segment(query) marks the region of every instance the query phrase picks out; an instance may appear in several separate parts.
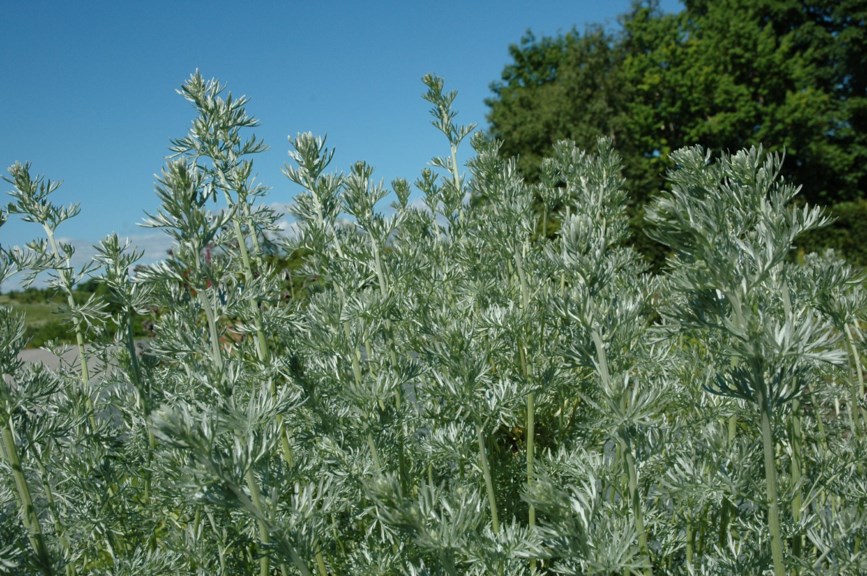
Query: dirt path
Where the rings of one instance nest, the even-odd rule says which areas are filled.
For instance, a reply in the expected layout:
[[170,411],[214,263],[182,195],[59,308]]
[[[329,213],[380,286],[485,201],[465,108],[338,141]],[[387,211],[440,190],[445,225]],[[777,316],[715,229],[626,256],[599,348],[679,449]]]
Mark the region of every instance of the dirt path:
[[[53,371],[57,371],[60,367],[61,361],[60,357],[49,351],[44,349],[26,349],[19,354],[19,358],[27,363],[43,363],[45,366]],[[77,365],[78,355],[77,347],[70,347],[62,355],[63,360],[67,363]]]
[[[72,345],[65,348],[61,356],[57,356],[53,352],[43,349],[26,349],[20,352],[19,358],[26,363],[42,363],[48,368],[53,371],[58,371],[61,365],[61,360],[64,365],[78,368],[78,350],[76,346]],[[147,340],[136,341],[136,349],[140,354],[147,345]]]

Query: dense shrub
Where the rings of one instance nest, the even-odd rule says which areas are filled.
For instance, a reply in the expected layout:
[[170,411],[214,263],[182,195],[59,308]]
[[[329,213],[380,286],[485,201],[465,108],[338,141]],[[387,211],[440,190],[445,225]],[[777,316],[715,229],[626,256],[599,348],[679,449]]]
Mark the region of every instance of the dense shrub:
[[[654,237],[672,251],[664,273],[652,273],[625,240],[629,229],[620,159],[606,139],[589,152],[562,141],[543,165],[539,184],[527,185],[495,143],[476,133],[467,175],[456,165],[456,150],[473,128],[454,125],[453,98],[436,78],[425,77],[435,125],[446,137],[450,149],[414,182],[423,200],[411,203],[410,185],[399,179],[386,189],[363,162],[344,175],[326,172],[334,151],[309,133],[293,137],[286,177],[303,188],[291,205],[299,233],[291,238],[277,234],[279,215],[261,204],[265,190],[253,183],[251,158],[264,144],[243,132],[254,125],[243,98],[223,97],[221,86],[196,74],[181,89],[198,114],[187,136],[172,142],[172,156],[155,185],[161,207],[144,222],[168,233],[176,244],[165,261],[136,269],[140,254],[111,236],[100,244],[96,260],[77,272],[69,267],[70,248],[56,244],[53,232],[73,211],[51,205],[52,182],[31,176],[27,164],[11,167],[12,210],[43,223],[48,235],[40,253],[3,252],[1,276],[51,267],[68,307],[81,363],[58,374],[19,364],[23,321],[6,308],[0,309],[0,411],[4,457],[0,474],[0,568],[19,574],[613,574],[864,573],[864,385],[860,360],[865,299],[860,279],[846,263],[829,256],[809,255],[799,265],[790,257],[797,237],[826,223],[821,211],[792,206],[796,190],[778,179],[779,159],[754,148],[713,160],[700,148],[679,150],[666,193],[647,211]],[[132,318],[155,310],[154,336],[145,355],[133,346]],[[564,207],[554,234],[532,209],[534,200]],[[74,288],[99,273],[108,293],[77,300]],[[277,266],[272,254],[295,255],[299,266]],[[107,322],[117,326],[113,343],[100,339]],[[213,198],[221,197],[228,208],[215,212]]]
[[34,348],[42,347],[50,342],[61,343],[70,343],[74,342],[74,334],[70,329],[68,323],[56,322],[43,323],[45,324],[28,326],[25,332],[25,340],[28,346]]

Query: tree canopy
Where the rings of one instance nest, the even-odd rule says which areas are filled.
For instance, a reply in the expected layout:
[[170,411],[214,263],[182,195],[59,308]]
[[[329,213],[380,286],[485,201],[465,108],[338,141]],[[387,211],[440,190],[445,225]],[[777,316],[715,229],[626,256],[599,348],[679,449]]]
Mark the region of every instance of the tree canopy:
[[[555,37],[537,37],[528,32],[510,51],[511,60],[487,101],[491,135],[503,141],[502,153],[519,158],[519,166],[531,181],[539,178],[540,161],[558,140],[569,139],[588,149],[601,134],[612,137],[623,156],[626,175],[635,185],[631,199],[635,226],[641,227],[640,214],[644,203],[660,189],[671,151],[696,143],[719,152],[760,144],[769,150],[786,152],[783,175],[802,187],[805,201],[830,205],[850,221],[853,212],[867,215],[867,28],[867,0],[686,0],[680,13],[664,13],[653,0],[637,2],[621,17],[619,30],[609,32],[597,26]],[[847,233],[833,235],[838,248],[847,248]]]

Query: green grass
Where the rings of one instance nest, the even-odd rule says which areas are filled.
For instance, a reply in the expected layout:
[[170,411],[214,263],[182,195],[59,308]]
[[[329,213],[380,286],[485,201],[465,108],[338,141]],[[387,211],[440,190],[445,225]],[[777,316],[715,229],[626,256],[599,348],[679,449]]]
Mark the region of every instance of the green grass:
[[25,315],[26,327],[39,327],[54,322],[62,322],[64,318],[61,307],[58,303],[49,301],[29,302],[22,302],[7,295],[0,295],[0,305],[6,305]]
[[28,348],[38,348],[50,340],[68,341],[71,337],[71,331],[66,320],[67,317],[59,303],[46,298],[35,301],[31,298],[10,297],[8,294],[0,295],[0,306],[8,306],[17,312],[24,314],[25,320],[25,332]]

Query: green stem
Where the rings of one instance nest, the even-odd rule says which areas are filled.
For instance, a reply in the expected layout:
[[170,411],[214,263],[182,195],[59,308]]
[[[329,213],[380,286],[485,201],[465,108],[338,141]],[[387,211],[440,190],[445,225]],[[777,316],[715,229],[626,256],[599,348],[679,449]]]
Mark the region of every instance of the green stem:
[[[803,472],[803,433],[800,414],[800,403],[796,398],[792,404],[792,412],[790,418],[790,426],[792,454],[790,466],[791,480],[794,490],[791,506],[792,520],[796,525],[800,523],[803,501],[801,481]],[[792,554],[795,558],[801,557],[803,537],[799,532],[792,536],[791,544]],[[797,570],[793,573],[798,575]]]
[[[258,360],[265,366],[270,362],[271,354],[270,348],[263,328],[264,324],[262,313],[257,300],[250,300],[250,309],[254,322],[256,334],[255,346]],[[238,244],[241,257],[244,277],[248,286],[252,285],[254,278],[252,263],[240,223],[237,219],[233,219],[233,227],[235,239]],[[287,465],[291,466],[293,462],[293,453],[289,441],[288,432],[282,413],[276,416],[282,456]],[[249,204],[242,200],[241,205],[255,250],[254,255],[257,259],[260,254],[259,243],[253,228],[249,210]],[[276,382],[271,378],[270,383],[270,391],[272,398],[277,396]],[[225,192],[226,202],[233,206],[229,193]]]
[[524,268],[524,256],[528,246],[525,242],[519,250],[515,250],[514,257],[516,269],[519,279],[520,284],[522,308],[526,309],[529,305],[530,300],[529,285]]
[[53,574],[53,570],[49,553],[31,495],[30,489],[20,461],[13,431],[11,417],[9,417],[3,427],[3,451],[12,471],[14,479],[23,523],[40,570],[44,575],[49,576]]
[[320,576],[328,576],[327,570],[321,550],[317,550],[315,554],[315,560],[318,572]]
[[[534,479],[535,429],[535,395],[531,392],[527,397],[527,483],[528,487],[532,485]],[[529,516],[528,521],[531,528],[536,525],[536,513],[534,505],[530,504],[528,512]]]
[[[65,530],[63,526],[58,512],[53,490],[48,475],[48,473],[42,461],[42,453],[33,458],[36,464],[44,493],[46,498],[48,511],[50,513],[55,532],[57,535],[64,553],[65,557],[69,557],[71,553],[71,546]],[[74,567],[67,565],[67,573]]]
[[848,324],[847,323],[844,327],[850,352],[850,355],[857,379],[857,385],[855,382],[850,388],[850,402],[852,405],[850,411],[851,426],[854,434],[860,436],[867,427],[867,417],[862,406],[862,401],[864,397],[865,388],[863,372],[859,353],[856,346],[855,340]]
[[383,474],[383,470],[380,458],[375,444],[371,433],[369,431],[366,436],[366,441],[369,449],[376,469],[377,475],[381,476]]
[[145,477],[144,496],[145,502],[149,501],[152,480],[150,466],[155,448],[155,439],[150,426],[150,412],[152,399],[149,389],[145,383],[135,347],[132,323],[132,313],[127,309],[123,320],[126,325],[125,336],[125,346],[130,359],[133,383],[139,394],[139,404],[138,408],[141,414],[145,429],[148,444],[146,458],[148,464],[144,472]]
[[646,564],[644,571],[645,576],[651,576],[651,569],[647,535],[645,528],[643,513],[641,502],[639,495],[637,479],[637,467],[631,449],[626,443],[621,440],[622,446],[622,452],[625,457],[625,462],[628,474],[628,490],[637,532],[639,540],[639,548],[645,560]]
[[[638,534],[640,550],[646,561],[645,575],[650,576],[651,572],[649,550],[647,544],[647,535],[645,529],[642,507],[638,492],[637,479],[637,468],[631,448],[622,437],[617,443],[617,454],[625,474],[628,492]],[[611,378],[604,344],[597,330],[592,330],[591,335],[597,354],[599,374],[605,388],[611,391],[612,385]],[[622,404],[628,402],[628,394],[624,389]],[[624,405],[624,410],[628,407]]]
[[137,353],[135,347],[134,336],[132,324],[131,312],[127,311],[124,317],[123,321],[126,325],[125,336],[125,345],[130,358],[132,373],[134,384],[144,398],[145,406],[146,411],[149,408],[150,398],[144,395],[144,381]]
[[[353,345],[351,357],[351,366],[356,386],[361,387],[362,375],[360,363],[361,357],[360,350]],[[369,430],[366,436],[366,441],[378,475],[383,475],[383,470],[382,465],[371,433]],[[343,326],[346,338],[350,341],[351,332],[349,322],[345,321]]]
[[[533,392],[527,393],[526,442],[526,447],[527,451],[526,460],[526,477],[528,491],[532,485],[534,480],[535,431],[535,396]],[[519,343],[519,352],[522,372],[525,380],[528,378],[528,369],[525,349],[523,343]],[[536,525],[536,508],[531,502],[528,507],[528,525],[532,531]],[[530,558],[530,574],[536,574],[537,564],[536,558]]]
[[[262,505],[260,491],[251,467],[245,474],[245,482],[250,494],[250,499],[255,511],[260,543],[266,548],[270,545],[270,538],[268,526],[265,520],[264,509]],[[270,570],[270,558],[267,554],[263,553],[260,558],[260,576],[269,576]],[[309,576],[309,573],[302,562],[303,572]],[[281,566],[281,570],[285,572],[285,568]]]
[[[532,486],[534,477],[535,433],[535,396],[533,392],[529,392],[526,399],[527,407],[526,432],[527,449],[526,462],[526,480],[528,489]],[[528,246],[525,241],[520,250],[515,250],[514,255],[515,266],[519,278],[521,295],[521,308],[526,313],[530,303],[529,285],[524,268],[524,256]],[[525,382],[529,384],[529,370],[526,347],[519,338],[518,349],[522,376]],[[533,504],[528,505],[528,524],[531,530],[536,527],[536,511]],[[536,574],[537,561],[533,557],[530,561],[530,574]]]
[[771,407],[768,399],[763,397],[760,399],[761,425],[768,508],[768,522],[771,539],[771,549],[775,576],[785,576],[786,572],[785,568],[783,546],[781,534],[777,487],[777,474],[775,465],[774,446],[774,440],[771,425]]
[[241,204],[246,226],[250,232],[250,238],[253,245],[253,256],[257,259],[261,256],[262,252],[261,246],[257,235],[253,225],[252,216],[250,210],[250,203],[245,200]]
[[692,572],[693,558],[693,525],[692,514],[689,512],[686,522],[686,532],[685,536],[686,554],[686,560],[688,572]]
[[719,524],[718,539],[718,546],[723,550],[727,540],[730,520],[733,508],[728,498],[724,498],[722,502],[721,519]]
[[442,554],[443,561],[446,574],[450,576],[457,576],[457,573],[454,560],[454,552],[450,549],[445,549]]
[[[735,509],[729,498],[724,498],[722,502],[721,521],[720,519],[718,534],[718,545],[722,550],[727,543],[729,527]],[[737,429],[738,421],[736,415],[732,415],[726,420],[727,438],[726,448],[730,453],[734,448],[734,444],[737,434]]]
[[708,522],[709,509],[710,505],[706,504],[702,509],[701,517],[699,523],[698,544],[696,548],[696,552],[700,557],[704,555]]
[[[451,173],[456,193],[461,197],[463,196],[457,159],[457,151],[458,147],[457,143],[451,143],[450,148],[450,161]],[[462,222],[464,219],[463,203],[461,202],[458,208],[458,222]]]
[[211,350],[211,358],[218,371],[222,372],[223,367],[222,354],[220,347],[218,329],[217,329],[215,313],[210,303],[203,290],[198,290],[197,295],[201,305],[205,313],[208,326]]
[[495,535],[499,535],[500,526],[495,495],[495,491],[487,454],[487,450],[483,430],[481,424],[477,424],[477,436],[479,455],[479,466],[483,474],[491,516],[492,528]]
[[[258,301],[251,299],[249,304],[256,332],[256,346],[257,356],[260,362],[267,363],[270,358],[270,352],[263,328],[263,322],[261,310],[259,308]],[[246,243],[246,239],[244,238],[240,223],[237,219],[233,219],[233,226],[235,239],[238,244],[241,257],[245,281],[249,287],[254,280],[254,276],[251,262]]]
[[[371,234],[370,236],[372,249],[374,257],[374,265],[379,285],[381,298],[383,302],[387,299],[389,292],[387,279],[385,275],[381,257],[381,252],[377,243]],[[385,328],[389,341],[388,351],[389,359],[393,367],[397,367],[398,363],[396,353],[394,349],[394,342],[392,326],[390,318],[385,318]],[[403,390],[398,387],[395,397],[395,407],[400,412],[402,399]]]
[[[88,421],[92,430],[96,429],[95,411],[91,396],[89,372],[88,357],[86,352],[84,336],[78,318],[73,315],[73,324],[79,356],[81,380],[83,391],[85,398],[85,405],[88,411]],[[53,253],[57,262],[63,260],[56,241],[53,229],[44,224],[42,224],[48,238]],[[74,310],[76,306],[72,293],[71,286],[64,285],[64,290],[67,297],[67,305],[70,311]],[[65,267],[71,269],[71,263],[69,258],[65,258]]]

